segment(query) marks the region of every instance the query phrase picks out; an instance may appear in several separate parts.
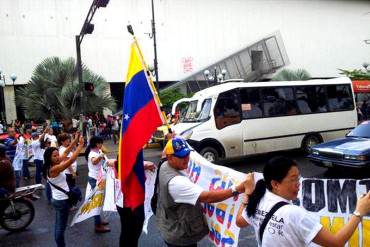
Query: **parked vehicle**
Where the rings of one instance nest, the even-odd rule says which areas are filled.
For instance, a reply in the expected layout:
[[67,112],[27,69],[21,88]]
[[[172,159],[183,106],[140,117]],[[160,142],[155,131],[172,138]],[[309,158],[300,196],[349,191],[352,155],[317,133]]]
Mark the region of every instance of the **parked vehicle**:
[[198,92],[192,97],[185,115],[181,122],[172,127],[175,132],[187,138],[190,145],[207,159],[212,162],[222,159],[259,154],[268,152],[301,148],[308,152],[311,147],[319,143],[341,137],[357,125],[357,114],[355,106],[352,84],[349,78],[342,77],[328,80],[290,81],[237,83],[231,82],[211,87]]
[[313,147],[312,147],[309,157],[310,161],[316,165],[325,167],[330,168],[340,167],[357,168],[366,168],[370,167],[370,121],[363,122],[349,133],[343,138],[338,139],[328,142],[322,143]]
[[0,226],[6,230],[12,232],[17,232],[22,230],[32,223],[35,214],[35,210],[32,201],[38,199],[33,195],[36,190],[44,188],[45,187],[41,184],[34,185],[18,188],[15,193],[11,195],[4,199],[0,199]]

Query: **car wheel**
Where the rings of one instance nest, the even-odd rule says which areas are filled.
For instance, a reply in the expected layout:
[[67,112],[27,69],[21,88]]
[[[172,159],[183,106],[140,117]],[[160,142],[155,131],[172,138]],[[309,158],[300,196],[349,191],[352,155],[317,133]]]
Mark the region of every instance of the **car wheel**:
[[218,161],[219,159],[219,155],[216,149],[215,149],[211,147],[206,147],[202,149],[201,149],[200,153],[204,158],[212,163],[214,163]]
[[321,136],[313,134],[312,135],[308,135],[303,139],[301,147],[303,151],[307,154],[309,153],[312,147],[322,142],[322,140]]

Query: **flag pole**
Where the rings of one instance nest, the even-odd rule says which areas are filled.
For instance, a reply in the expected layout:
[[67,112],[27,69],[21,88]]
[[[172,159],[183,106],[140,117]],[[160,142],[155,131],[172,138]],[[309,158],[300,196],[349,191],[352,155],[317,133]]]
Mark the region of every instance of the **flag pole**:
[[[156,89],[152,79],[152,76],[150,72],[149,74],[149,78],[150,86],[154,93],[155,99],[159,106],[162,114],[162,116],[165,121],[166,126],[170,134],[171,133],[172,135],[172,130],[168,122],[167,116],[166,115],[162,108],[163,106],[160,100],[157,89]],[[139,54],[141,58],[141,62],[142,62],[144,66],[146,71],[149,71],[148,68],[147,64],[146,64],[140,48],[135,35],[133,29],[131,25],[128,25],[127,28],[128,32],[133,36],[134,42],[138,50]]]

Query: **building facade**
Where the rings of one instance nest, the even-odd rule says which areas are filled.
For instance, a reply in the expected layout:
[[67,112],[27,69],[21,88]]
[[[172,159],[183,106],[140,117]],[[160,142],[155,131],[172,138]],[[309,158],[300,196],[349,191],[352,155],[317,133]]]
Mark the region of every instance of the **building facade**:
[[[284,43],[285,49],[290,62],[288,68],[304,68],[314,77],[338,77],[338,68],[352,69],[360,67],[362,63],[370,61],[370,46],[363,41],[370,38],[366,28],[370,22],[370,1],[304,0],[154,0],[156,21],[159,77],[160,82],[179,81],[240,50],[272,33],[279,32]],[[80,31],[92,0],[39,0],[35,1],[21,0],[1,0],[0,5],[0,68],[7,76],[14,72],[17,76],[16,84],[27,84],[36,65],[48,56],[69,57],[76,57],[75,37]],[[109,83],[121,83],[125,81],[131,37],[126,30],[126,25],[131,24],[140,43],[147,62],[152,65],[153,55],[153,41],[151,37],[151,0],[111,0],[106,8],[98,9],[92,21],[95,25],[95,31],[90,35],[86,35],[81,47],[83,63],[95,72],[102,75]],[[16,116],[9,113],[16,107],[8,107],[14,100],[5,99],[8,120]],[[7,79],[8,83],[5,88],[7,98],[13,97],[7,88],[12,87],[11,80]]]

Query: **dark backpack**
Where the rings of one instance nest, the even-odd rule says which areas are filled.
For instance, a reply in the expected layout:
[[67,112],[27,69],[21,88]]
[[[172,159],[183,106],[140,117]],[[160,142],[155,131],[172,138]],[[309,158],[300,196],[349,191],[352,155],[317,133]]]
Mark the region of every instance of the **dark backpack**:
[[161,158],[161,160],[159,162],[157,170],[157,174],[154,187],[154,191],[153,195],[151,199],[151,208],[153,212],[154,216],[156,213],[157,207],[158,195],[158,191],[159,177],[159,173],[161,165],[166,161],[167,161],[167,158]]

